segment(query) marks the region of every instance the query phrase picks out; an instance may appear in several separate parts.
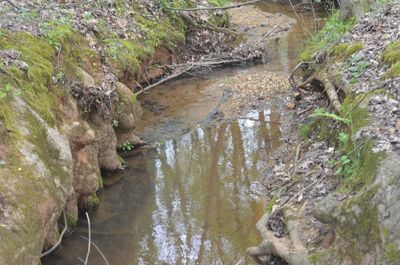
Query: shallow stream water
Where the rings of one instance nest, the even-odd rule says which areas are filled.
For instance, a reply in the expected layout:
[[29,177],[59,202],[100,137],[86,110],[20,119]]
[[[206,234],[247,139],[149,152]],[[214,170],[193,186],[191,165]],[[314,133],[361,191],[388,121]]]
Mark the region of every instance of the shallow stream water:
[[[293,67],[305,38],[301,27],[298,23],[285,38],[270,42],[265,64],[247,68],[231,68],[215,72],[206,76],[183,79],[155,88],[140,98],[145,110],[144,119],[140,126],[144,139],[157,144],[142,153],[127,159],[128,167],[120,177],[105,181],[105,189],[100,195],[101,203],[99,209],[90,214],[92,240],[102,251],[111,265],[160,264],[222,264],[235,265],[243,256],[246,248],[257,244],[260,240],[255,225],[264,212],[264,197],[266,193],[260,181],[260,174],[271,154],[280,144],[282,104],[266,104],[264,109],[250,111],[247,115],[231,122],[205,124],[210,114],[223,97],[223,92],[213,87],[219,80],[229,78],[240,72],[251,71],[269,72],[274,71],[288,72]],[[78,257],[84,258],[87,250],[87,241],[81,237],[88,234],[86,219],[80,218],[75,234],[64,240],[62,251],[43,260],[43,265],[71,265],[80,264]],[[290,6],[267,2],[258,5],[262,10],[273,13],[279,12],[295,18]],[[92,247],[89,265],[105,264],[100,255]],[[303,14],[304,21],[309,24],[313,16]]]

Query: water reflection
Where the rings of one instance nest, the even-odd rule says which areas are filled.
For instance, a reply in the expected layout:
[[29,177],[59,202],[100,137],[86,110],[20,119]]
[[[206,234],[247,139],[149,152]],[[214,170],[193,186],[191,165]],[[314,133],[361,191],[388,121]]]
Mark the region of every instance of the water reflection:
[[[92,239],[103,251],[112,265],[150,264],[236,264],[246,248],[257,243],[259,238],[254,225],[263,213],[262,194],[266,194],[259,182],[259,173],[272,149],[279,143],[280,131],[280,114],[273,109],[259,112],[254,112],[234,122],[210,128],[198,128],[176,139],[168,139],[153,150],[129,161],[129,167],[123,180],[105,190],[103,196],[107,197],[92,217]],[[77,257],[85,255],[87,242],[79,238],[87,233],[86,224],[83,220],[79,225],[79,232],[65,242],[65,250],[49,259],[45,264],[77,264]],[[104,264],[100,256],[93,251],[89,264]]]
[[[149,216],[137,217],[152,220],[144,230],[134,229],[139,241],[137,255],[139,264],[232,264],[238,260],[248,246],[256,243],[258,238],[253,226],[263,212],[260,195],[260,185],[257,181],[259,171],[262,167],[265,155],[279,139],[279,134],[272,133],[279,130],[279,114],[274,124],[269,123],[271,116],[269,111],[249,114],[249,119],[245,118],[230,124],[223,124],[216,128],[198,128],[191,133],[185,134],[181,138],[167,140],[151,154],[153,159],[147,159],[147,174],[154,179],[154,194],[149,205],[152,209]],[[144,231],[151,231],[151,238]]]

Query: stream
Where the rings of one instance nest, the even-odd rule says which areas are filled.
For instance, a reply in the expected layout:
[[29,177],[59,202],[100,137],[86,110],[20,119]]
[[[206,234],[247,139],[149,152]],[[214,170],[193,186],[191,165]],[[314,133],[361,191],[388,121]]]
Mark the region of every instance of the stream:
[[[260,182],[261,174],[273,151],[280,145],[281,129],[281,120],[285,106],[280,102],[267,102],[263,108],[249,111],[247,115],[229,122],[209,122],[211,111],[216,108],[224,95],[224,91],[215,86],[218,82],[248,71],[265,73],[277,71],[288,73],[295,63],[305,39],[301,26],[298,22],[285,37],[269,42],[265,64],[249,67],[235,67],[219,70],[204,76],[181,79],[153,89],[139,98],[144,108],[144,117],[138,128],[143,139],[153,144],[142,153],[126,158],[127,168],[121,175],[104,180],[105,188],[99,195],[101,203],[98,209],[90,214],[92,240],[102,251],[111,265],[160,264],[237,264],[243,257],[247,247],[257,245],[260,239],[255,227],[257,221],[264,213],[266,190]],[[81,217],[74,233],[63,241],[62,250],[44,259],[43,265],[71,265],[82,264],[77,257],[84,258],[87,251],[87,242],[82,236],[88,237],[87,220]],[[290,6],[266,1],[258,5],[264,12],[279,13],[295,18]],[[106,264],[93,246],[88,264],[93,265]],[[304,13],[303,17],[306,24],[312,23],[312,14]]]

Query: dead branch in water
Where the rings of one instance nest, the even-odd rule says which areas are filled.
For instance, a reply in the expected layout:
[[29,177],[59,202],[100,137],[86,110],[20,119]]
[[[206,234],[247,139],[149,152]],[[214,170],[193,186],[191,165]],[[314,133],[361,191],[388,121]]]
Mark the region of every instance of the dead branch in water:
[[53,247],[48,250],[40,255],[40,258],[42,258],[47,255],[54,251],[61,243],[64,235],[67,230],[68,227],[66,217],[65,212],[63,212],[64,222],[64,228],[60,235],[59,240],[53,246]]
[[275,25],[272,29],[265,34],[255,43],[253,44],[256,46],[260,43],[266,38],[274,32],[279,26],[280,25]]
[[157,82],[152,84],[137,92],[138,95],[168,81],[170,81],[181,76],[185,74],[189,74],[193,71],[198,71],[202,69],[206,69],[210,68],[217,67],[224,65],[230,65],[243,62],[248,61],[254,60],[261,57],[262,52],[256,49],[255,51],[249,50],[245,50],[251,47],[246,47],[237,51],[236,50],[236,55],[228,54],[224,54],[219,57],[213,58],[206,58],[202,60],[195,62],[190,62],[178,64],[168,65],[162,67],[172,70],[177,70],[175,74],[170,75],[162,79]]
[[[185,74],[191,75],[192,74],[200,71],[206,69],[208,70],[214,68],[212,67],[217,67],[229,65],[236,64],[248,61],[253,61],[262,58],[264,48],[259,45],[261,43],[277,29],[279,28],[279,25],[275,25],[273,28],[263,35],[261,37],[258,41],[242,46],[236,48],[232,51],[219,54],[211,54],[211,56],[207,58],[203,58],[197,61],[175,64],[160,66],[161,67],[169,70],[173,74],[168,75],[164,78],[148,86],[137,92],[137,96],[138,95],[147,91],[159,85],[177,78]],[[188,15],[183,15],[183,18],[189,20]]]
[[174,8],[168,7],[165,9],[176,11],[185,11],[189,12],[207,10],[223,10],[241,7],[244,6],[251,5],[263,1],[261,0],[254,0],[252,1],[246,2],[232,5],[222,6],[221,7],[215,6],[200,7],[194,8]]
[[166,77],[167,78],[162,79],[159,81],[150,85],[143,89],[138,92],[137,91],[137,96],[138,95],[147,91],[154,87],[155,87],[161,84],[176,78],[186,73],[192,69],[194,65],[192,65],[187,68],[177,73]]
[[[96,249],[102,257],[106,264],[109,265],[109,263],[105,256],[97,245],[93,242],[90,243],[96,248]],[[83,236],[80,237],[82,238],[89,241],[89,239],[87,237]]]
[[88,223],[88,248],[86,256],[84,263],[84,265],[87,265],[89,259],[91,247],[91,227],[90,220],[89,216],[87,212],[85,212]]

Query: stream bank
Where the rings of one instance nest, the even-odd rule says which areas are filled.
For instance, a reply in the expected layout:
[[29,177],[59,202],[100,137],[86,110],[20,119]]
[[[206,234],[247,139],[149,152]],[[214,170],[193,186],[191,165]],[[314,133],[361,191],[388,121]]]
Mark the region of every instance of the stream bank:
[[396,68],[399,37],[399,1],[386,4],[376,3],[368,7],[368,12],[357,13],[358,20],[353,19],[343,20],[338,13],[333,13],[326,23],[326,27],[314,38],[300,57],[304,64],[297,68],[304,78],[294,83],[296,108],[293,112],[293,117],[299,124],[288,123],[292,128],[283,133],[284,143],[275,156],[275,161],[265,172],[264,184],[271,190],[267,212],[256,225],[263,237],[262,243],[246,251],[261,265],[269,256],[278,256],[290,264],[398,264],[400,260],[400,245],[398,205],[399,193],[399,142],[400,138],[399,123],[399,76]]
[[[264,57],[266,64],[234,67],[163,84],[138,97],[143,109],[143,118],[136,124],[135,133],[152,145],[141,154],[125,158],[128,166],[124,174],[104,179],[105,190],[99,195],[102,202],[97,210],[91,214],[92,238],[113,264],[234,264],[242,259],[246,248],[257,243],[260,238],[254,226],[264,212],[265,196],[267,192],[259,181],[259,173],[267,164],[271,154],[280,144],[282,119],[285,115],[288,91],[287,72],[294,66],[304,38],[300,25],[296,24],[287,34],[278,35],[274,43],[268,43]],[[80,236],[87,236],[87,222],[83,219],[78,222],[77,231],[63,242],[63,248],[60,252],[45,259],[43,264],[74,264],[79,256],[85,255],[87,242]],[[294,17],[289,6],[271,3],[265,3],[257,6],[271,18],[278,9]],[[93,253],[90,262],[97,264],[103,262],[100,255]],[[263,32],[269,31],[274,25],[261,27]],[[306,16],[307,21],[311,22],[312,16]],[[282,19],[284,15],[275,15]]]

